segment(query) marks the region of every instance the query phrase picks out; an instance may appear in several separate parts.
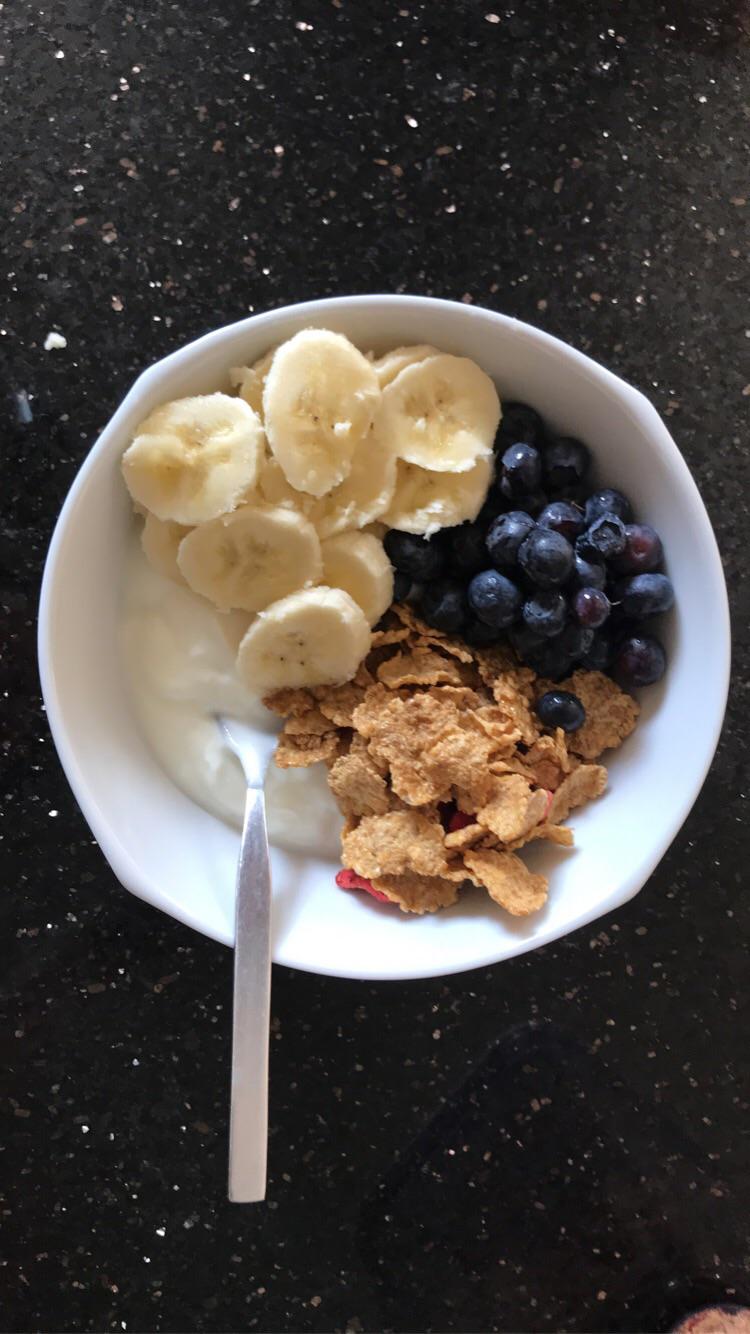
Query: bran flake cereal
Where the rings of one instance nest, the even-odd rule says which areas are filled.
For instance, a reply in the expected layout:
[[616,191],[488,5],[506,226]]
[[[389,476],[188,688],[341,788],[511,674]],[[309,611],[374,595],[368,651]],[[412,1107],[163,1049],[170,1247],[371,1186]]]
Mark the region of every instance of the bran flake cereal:
[[326,762],[330,787],[345,817],[341,854],[350,887],[363,887],[410,913],[434,912],[455,903],[464,883],[473,882],[514,917],[537,912],[547,900],[547,878],[531,873],[516,851],[533,840],[544,840],[565,849],[573,846],[573,832],[565,822],[571,811],[603,793],[608,771],[595,761],[604,750],[619,745],[634,728],[639,706],[610,679],[597,672],[578,670],[559,687],[577,693],[587,713],[583,727],[571,733],[545,728],[535,711],[535,701],[552,686],[518,663],[510,647],[472,649],[456,637],[427,627],[407,605],[394,606],[373,634],[372,649],[353,680],[337,687],[276,691],[265,703],[286,720],[277,748],[276,761],[282,768]]

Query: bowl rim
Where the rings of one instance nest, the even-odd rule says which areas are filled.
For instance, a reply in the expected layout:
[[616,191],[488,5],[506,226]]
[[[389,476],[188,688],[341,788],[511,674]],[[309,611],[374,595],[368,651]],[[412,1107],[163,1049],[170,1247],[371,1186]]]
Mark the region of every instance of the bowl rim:
[[315,321],[348,309],[370,306],[400,308],[419,306],[425,311],[461,312],[464,317],[487,317],[538,346],[577,365],[636,410],[654,444],[668,455],[670,468],[679,474],[683,492],[712,564],[710,572],[721,634],[713,648],[720,687],[708,701],[712,716],[705,720],[707,737],[701,762],[670,822],[633,878],[620,883],[618,891],[570,920],[563,929],[552,927],[531,939],[522,937],[500,960],[492,949],[469,964],[382,975],[383,971],[355,972],[317,966],[277,952],[276,963],[323,975],[373,981],[401,981],[449,975],[489,967],[560,939],[624,905],[643,888],[686,820],[702,788],[717,747],[725,713],[730,679],[731,633],[728,599],[721,558],[708,513],[686,462],[653,404],[642,392],[572,345],[523,321],[482,306],[420,295],[374,293],[321,298],[262,311],[207,332],[146,367],[136,378],[81,463],[61,507],[47,551],[40,591],[37,641],[40,682],[49,728],[64,772],[79,807],[114,874],[126,890],[207,936],[231,945],[192,912],[163,893],[141,873],[100,806],[78,764],[75,743],[67,728],[55,676],[52,625],[52,606],[58,558],[74,510],[100,455],[105,452],[137,393],[228,336],[250,328],[255,333],[284,319]]

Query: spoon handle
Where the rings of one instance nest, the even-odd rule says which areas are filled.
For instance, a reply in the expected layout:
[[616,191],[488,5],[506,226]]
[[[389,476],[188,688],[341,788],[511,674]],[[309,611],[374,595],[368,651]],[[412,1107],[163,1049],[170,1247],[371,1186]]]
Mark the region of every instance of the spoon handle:
[[236,887],[236,924],[234,958],[234,988],[228,1194],[230,1201],[238,1203],[256,1202],[265,1199],[268,1125],[268,1067],[271,969],[270,938],[271,883],[263,788],[248,787]]

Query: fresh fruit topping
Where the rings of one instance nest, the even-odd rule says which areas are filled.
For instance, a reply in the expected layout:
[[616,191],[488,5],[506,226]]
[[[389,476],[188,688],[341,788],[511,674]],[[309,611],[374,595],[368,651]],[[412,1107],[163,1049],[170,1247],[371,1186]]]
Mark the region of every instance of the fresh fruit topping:
[[625,524],[615,513],[606,513],[598,518],[576,539],[576,549],[585,559],[611,561],[625,550]]
[[[367,435],[355,448],[348,476],[326,495],[314,501],[314,509],[310,516],[322,539],[349,529],[359,529],[381,517],[393,500],[397,475],[396,456],[374,426]],[[297,506],[304,509],[305,494],[296,491]]]
[[451,833],[456,832],[475,823],[476,816],[459,810],[455,810],[448,819],[447,832]]
[[393,601],[397,603],[405,601],[408,595],[412,585],[412,580],[409,575],[397,570],[394,575]]
[[531,656],[541,650],[546,641],[544,636],[533,630],[523,621],[512,626],[508,632],[508,638],[515,651],[522,660],[531,661]]
[[384,538],[384,546],[386,553],[394,568],[413,579],[426,580],[440,577],[446,564],[442,546],[436,542],[407,532],[391,529]]
[[140,426],[122,461],[124,479],[133,499],[159,519],[190,526],[208,521],[232,511],[256,481],[263,455],[263,431],[259,416],[241,399],[217,393],[173,401],[155,410]]
[[351,679],[369,648],[371,640],[370,628],[361,609],[345,591],[321,586],[296,592],[273,603],[256,617],[239,646],[237,669],[241,681],[254,692],[261,693],[273,690],[323,684],[338,684]]
[[598,629],[608,618],[610,611],[610,602],[605,592],[597,587],[582,587],[575,595],[572,605],[575,618],[581,626],[591,629]]
[[470,606],[480,621],[496,629],[501,629],[511,626],[521,610],[522,598],[520,590],[510,579],[492,568],[475,575],[468,585],[468,600]]
[[619,491],[608,488],[596,492],[588,497],[585,507],[585,520],[588,528],[597,519],[606,514],[614,514],[625,523],[630,522],[632,510],[629,500]]
[[659,534],[648,524],[627,524],[625,531],[625,546],[615,565],[619,572],[637,574],[652,571],[662,562],[663,550]]
[[248,366],[230,369],[230,381],[237,390],[240,397],[262,418],[263,414],[262,397],[266,379],[275,353],[275,349],[271,349],[249,367]]
[[[512,501],[514,509],[524,511],[535,518],[541,513],[548,503],[548,498],[545,493],[538,491],[522,494],[514,496]],[[506,501],[506,505],[511,502]]]
[[548,638],[559,634],[565,626],[567,617],[567,603],[562,594],[555,590],[540,590],[523,604],[522,614],[525,625],[539,638]]
[[424,620],[434,628],[448,632],[459,631],[464,622],[466,614],[466,586],[458,580],[448,579],[440,579],[427,585],[420,600],[419,609]]
[[559,533],[573,544],[584,528],[584,516],[582,510],[567,500],[561,500],[552,502],[545,506],[536,520],[539,526]]
[[573,693],[566,691],[549,691],[540,697],[537,702],[536,709],[538,716],[545,725],[551,728],[559,727],[567,733],[577,730],[585,723],[585,709],[579,698]]
[[493,564],[499,569],[509,568],[516,564],[519,547],[535,527],[534,521],[529,514],[519,510],[512,510],[495,518],[491,523],[486,534],[486,550]]
[[588,652],[593,641],[595,631],[579,625],[574,622],[569,621],[555,642],[574,661],[578,661]]
[[533,445],[543,437],[543,425],[541,417],[537,411],[528,405],[518,402],[512,402],[504,405],[500,429],[500,435],[503,442],[503,449],[508,442],[512,443],[525,442]]
[[666,655],[660,642],[652,636],[644,635],[634,635],[625,639],[620,645],[613,663],[613,675],[622,686],[629,689],[646,686],[658,682],[664,674],[666,667]]
[[563,584],[569,576],[573,567],[574,555],[573,549],[568,541],[558,533],[535,526],[518,550],[518,561],[530,580],[542,588],[552,588]]
[[516,443],[508,447],[502,455],[500,483],[503,495],[510,499],[516,496],[534,492],[538,487],[541,477],[541,457],[538,451],[533,445],[525,443]]
[[647,573],[634,576],[621,582],[617,587],[624,613],[635,618],[646,617],[666,612],[674,605],[674,589],[671,581],[667,576],[657,573]]
[[441,542],[449,568],[456,574],[471,575],[485,567],[487,562],[487,551],[485,545],[485,536],[486,526],[478,521],[443,530],[441,537]]
[[561,680],[569,675],[574,665],[574,660],[560,641],[561,637],[557,636],[552,639],[543,642],[537,650],[532,650],[524,660],[539,676],[555,681]]
[[543,475],[545,484],[550,490],[559,492],[580,485],[584,482],[590,466],[590,455],[587,447],[578,440],[568,437],[554,437],[547,445],[543,453]]
[[398,347],[375,359],[372,364],[381,389],[386,388],[406,367],[423,361],[428,357],[439,355],[439,350],[429,345],[423,344]]
[[571,578],[572,587],[591,587],[604,589],[607,581],[607,572],[605,566],[597,561],[589,560],[583,556],[576,549],[574,561],[574,568]]
[[504,633],[502,629],[489,625],[471,615],[465,622],[462,632],[462,637],[469,646],[479,648],[492,646],[501,642]]
[[594,633],[591,643],[587,651],[580,660],[581,666],[591,670],[606,672],[611,666],[615,651],[614,638],[608,627]]
[[204,523],[191,530],[180,544],[177,558],[180,571],[189,586],[223,610],[240,609],[251,612],[261,611],[274,601],[320,578],[322,570],[320,543],[312,523],[288,508],[245,505],[228,514]]
[[342,482],[350,473],[355,448],[368,436],[381,393],[371,363],[344,336],[327,330],[307,329],[292,337],[276,351],[263,390],[264,421],[268,443],[291,485],[301,491],[320,497]]
[[469,359],[440,354],[407,366],[382,392],[381,429],[398,457],[406,462],[434,472],[460,473],[470,470],[479,458],[490,454],[500,415],[500,404],[496,389],[490,377]]
[[336,874],[335,879],[337,886],[345,890],[362,890],[379,902],[390,903],[388,896],[375,889],[370,880],[349,869],[343,869]]
[[381,516],[382,521],[392,528],[428,536],[442,529],[475,519],[485,499],[492,476],[492,457],[482,455],[468,471],[460,472],[433,471],[398,460],[394,496],[388,508]]
[[370,532],[349,531],[327,539],[321,544],[322,566],[322,582],[330,587],[344,589],[362,609],[370,625],[376,624],[394,600],[394,586],[393,571],[382,542]]

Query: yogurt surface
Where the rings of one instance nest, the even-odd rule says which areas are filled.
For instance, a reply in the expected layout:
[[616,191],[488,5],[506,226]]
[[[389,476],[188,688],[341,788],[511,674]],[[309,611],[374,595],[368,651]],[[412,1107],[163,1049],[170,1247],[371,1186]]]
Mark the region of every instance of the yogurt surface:
[[[240,613],[220,614],[204,599],[152,570],[135,537],[126,563],[120,625],[121,654],[135,719],[158,761],[175,784],[207,811],[241,829],[246,785],[238,760],[224,743],[213,716],[218,711],[267,727],[269,714],[260,700],[240,684],[234,669],[235,648],[250,618]],[[321,763],[305,769],[280,770],[271,762],[265,784],[269,840],[279,846],[338,859],[341,817],[327,785],[325,768]]]

